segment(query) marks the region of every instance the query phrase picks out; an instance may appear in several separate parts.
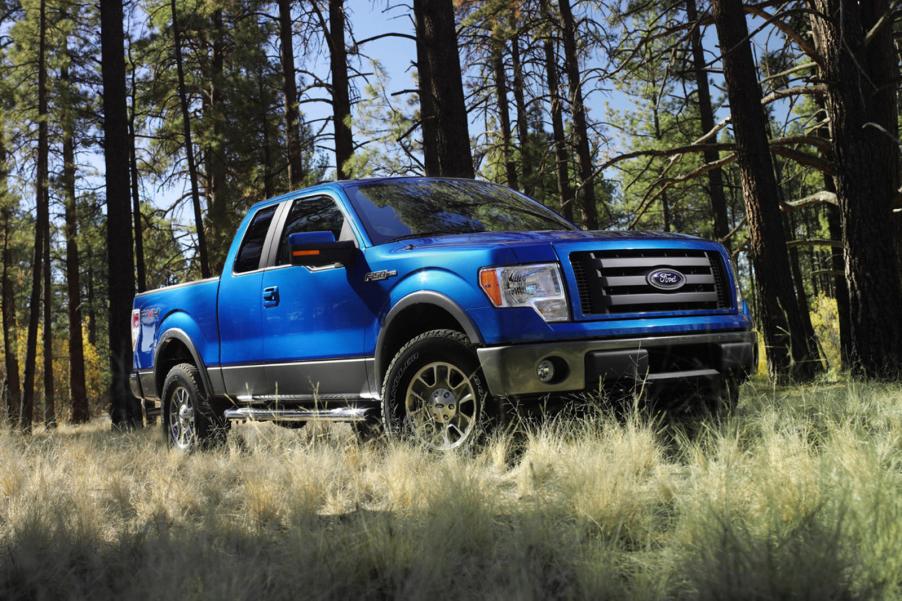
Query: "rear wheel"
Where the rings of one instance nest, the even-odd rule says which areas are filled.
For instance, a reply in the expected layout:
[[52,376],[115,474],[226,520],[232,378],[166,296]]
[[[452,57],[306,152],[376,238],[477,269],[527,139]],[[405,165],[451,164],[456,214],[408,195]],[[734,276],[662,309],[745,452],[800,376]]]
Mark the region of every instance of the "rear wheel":
[[383,386],[383,418],[385,430],[391,437],[407,439],[437,450],[449,450],[463,446],[476,439],[486,425],[486,405],[490,400],[480,366],[468,338],[462,333],[451,330],[433,330],[417,336],[402,347],[389,366]]
[[187,452],[218,446],[225,442],[229,424],[221,411],[216,411],[213,404],[200,384],[200,373],[194,365],[183,363],[175,366],[168,373],[163,386],[163,423],[164,435],[169,446]]

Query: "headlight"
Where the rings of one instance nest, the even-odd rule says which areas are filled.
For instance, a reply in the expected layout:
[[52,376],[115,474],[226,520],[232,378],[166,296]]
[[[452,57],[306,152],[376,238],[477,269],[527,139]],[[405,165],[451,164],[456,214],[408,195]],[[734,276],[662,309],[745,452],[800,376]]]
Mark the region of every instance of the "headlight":
[[554,263],[548,263],[480,269],[479,276],[480,285],[495,307],[532,307],[546,322],[568,321],[570,317],[559,266]]

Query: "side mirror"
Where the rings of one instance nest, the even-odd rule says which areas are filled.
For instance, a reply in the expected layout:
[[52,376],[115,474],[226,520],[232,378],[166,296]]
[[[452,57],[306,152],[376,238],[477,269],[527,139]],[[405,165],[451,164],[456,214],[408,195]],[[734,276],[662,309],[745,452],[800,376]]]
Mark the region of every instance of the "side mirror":
[[356,250],[356,246],[353,241],[336,241],[334,234],[329,231],[318,231],[314,232],[301,232],[290,234],[288,238],[291,264],[312,267],[321,267],[335,264],[348,265],[352,262]]

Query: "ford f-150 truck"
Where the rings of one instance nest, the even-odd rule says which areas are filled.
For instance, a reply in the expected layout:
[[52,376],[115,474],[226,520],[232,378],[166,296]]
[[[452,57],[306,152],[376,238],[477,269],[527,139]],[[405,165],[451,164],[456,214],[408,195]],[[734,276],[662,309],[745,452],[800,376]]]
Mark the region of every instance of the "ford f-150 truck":
[[410,436],[442,450],[470,441],[503,399],[523,401],[595,391],[608,384],[627,382],[654,389],[668,383],[688,383],[707,393],[703,400],[734,401],[738,385],[757,363],[756,338],[746,303],[740,299],[729,257],[722,245],[685,235],[615,231],[582,231],[540,203],[507,188],[482,181],[432,178],[392,178],[326,183],[254,204],[236,231],[221,276],[137,294],[132,315],[134,361],[131,388],[149,411],[159,411],[168,442],[186,451],[221,441],[231,420],[270,420],[289,427],[311,420],[351,421],[361,436],[377,427],[391,436]]

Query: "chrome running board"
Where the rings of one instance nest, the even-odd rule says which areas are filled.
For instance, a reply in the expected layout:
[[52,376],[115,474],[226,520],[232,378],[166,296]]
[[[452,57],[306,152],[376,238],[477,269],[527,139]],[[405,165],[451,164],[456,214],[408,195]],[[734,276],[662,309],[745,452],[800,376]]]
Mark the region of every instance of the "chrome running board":
[[276,409],[243,407],[225,410],[224,417],[229,420],[264,421],[289,421],[293,422],[308,421],[342,422],[353,421],[364,421],[373,408],[361,407],[345,407],[329,409],[304,408]]

